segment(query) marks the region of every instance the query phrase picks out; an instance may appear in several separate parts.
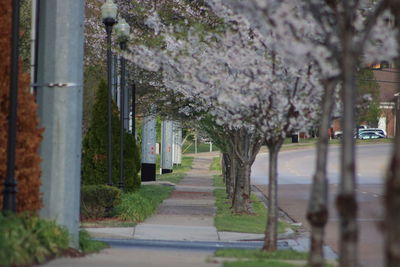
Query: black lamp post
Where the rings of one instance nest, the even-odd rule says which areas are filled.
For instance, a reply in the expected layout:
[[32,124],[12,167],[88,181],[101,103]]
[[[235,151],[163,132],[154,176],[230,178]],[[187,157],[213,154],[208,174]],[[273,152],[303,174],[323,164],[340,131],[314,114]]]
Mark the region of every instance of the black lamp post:
[[16,143],[17,121],[17,108],[18,86],[18,77],[19,69],[18,71],[19,43],[19,1],[12,1],[12,25],[11,48],[11,58],[10,81],[9,104],[8,127],[7,159],[7,165],[6,178],[4,183],[3,206],[3,210],[6,211],[16,212],[16,201],[17,183],[15,177],[15,165]]
[[117,11],[117,7],[112,0],[108,0],[102,5],[101,9],[103,22],[105,24],[107,36],[107,72],[108,94],[108,147],[107,151],[108,173],[108,185],[111,186],[113,185],[112,178],[112,85],[111,62],[112,58],[111,51],[111,38],[112,28],[116,21]]
[[[118,187],[121,189],[124,189],[124,154],[123,156],[124,148],[124,136],[125,104],[125,89],[126,85],[125,72],[125,59],[122,55],[120,58],[121,73],[120,94],[120,174]],[[130,31],[130,26],[126,23],[125,19],[122,18],[118,23],[115,28],[118,38],[119,43],[121,50],[125,50],[127,45],[128,40]]]

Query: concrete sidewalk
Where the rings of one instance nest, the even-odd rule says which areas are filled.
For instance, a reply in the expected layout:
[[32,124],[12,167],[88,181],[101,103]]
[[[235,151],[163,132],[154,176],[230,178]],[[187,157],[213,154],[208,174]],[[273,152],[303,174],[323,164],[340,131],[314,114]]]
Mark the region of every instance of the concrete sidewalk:
[[[131,242],[130,247],[112,245],[112,248],[104,250],[97,254],[93,254],[82,258],[60,258],[52,261],[45,266],[161,266],[182,267],[189,266],[194,267],[221,266],[221,262],[206,260],[211,257],[215,248],[210,250],[210,248],[201,250],[180,249],[158,246],[140,247],[136,243],[159,244],[188,241],[182,245],[190,247],[191,243],[200,243],[215,242],[215,247],[221,247],[242,245],[246,246],[251,245],[258,246],[262,245],[263,234],[252,234],[217,231],[214,225],[215,207],[215,199],[213,193],[213,173],[209,169],[213,157],[217,156],[217,153],[201,153],[194,156],[193,167],[175,188],[170,197],[161,204],[156,214],[135,227],[123,228],[87,228],[92,237],[102,239],[112,239],[118,242],[129,244]],[[307,249],[305,242],[301,240],[288,239],[280,241],[280,246],[303,251]]]
[[192,168],[189,172],[175,188],[170,197],[161,204],[157,213],[142,223],[133,228],[91,228],[87,229],[92,236],[96,238],[116,238],[121,239],[154,240],[189,241],[233,241],[254,240],[263,238],[263,234],[248,234],[244,233],[218,232],[214,225],[215,205],[215,199],[213,193],[213,173],[209,169],[213,157],[219,155],[214,153],[197,154],[194,159]]

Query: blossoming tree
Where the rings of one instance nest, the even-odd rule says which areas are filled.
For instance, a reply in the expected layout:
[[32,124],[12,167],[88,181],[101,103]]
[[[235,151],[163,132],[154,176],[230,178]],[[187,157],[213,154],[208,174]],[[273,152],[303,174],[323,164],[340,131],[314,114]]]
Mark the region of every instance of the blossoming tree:
[[[390,2],[385,0],[377,1],[330,1],[326,0],[298,1],[209,1],[217,8],[221,8],[221,2],[227,5],[237,13],[242,15],[249,19],[252,23],[263,35],[272,37],[271,41],[275,46],[277,53],[291,61],[296,65],[311,61],[319,67],[321,81],[325,86],[326,92],[323,111],[329,112],[329,96],[335,83],[339,83],[342,88],[342,100],[344,108],[343,122],[344,134],[342,150],[342,162],[340,190],[337,200],[337,207],[341,218],[340,259],[341,266],[357,266],[357,227],[356,218],[357,204],[355,198],[355,173],[353,129],[355,124],[354,117],[354,99],[356,70],[364,62],[383,57],[390,58],[393,54],[393,32],[382,17]],[[317,171],[315,176],[308,217],[312,226],[315,231],[312,236],[310,264],[314,266],[323,266],[322,255],[323,227],[327,220],[326,195],[326,147],[322,146],[327,140],[326,135],[320,142],[318,153]],[[326,126],[329,119],[323,118],[321,125],[321,134]]]

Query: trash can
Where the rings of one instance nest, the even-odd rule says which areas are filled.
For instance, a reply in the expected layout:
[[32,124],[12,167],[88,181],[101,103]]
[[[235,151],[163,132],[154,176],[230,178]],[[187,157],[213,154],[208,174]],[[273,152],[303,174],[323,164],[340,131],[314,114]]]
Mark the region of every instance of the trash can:
[[298,143],[299,142],[299,138],[298,134],[292,134],[291,139],[292,137],[292,143]]

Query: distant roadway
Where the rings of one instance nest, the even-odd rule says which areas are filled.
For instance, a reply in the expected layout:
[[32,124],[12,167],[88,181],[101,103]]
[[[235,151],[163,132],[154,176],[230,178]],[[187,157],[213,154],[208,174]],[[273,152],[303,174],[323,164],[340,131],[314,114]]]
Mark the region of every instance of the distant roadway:
[[[392,148],[392,144],[376,144],[372,145],[360,145],[356,146],[357,189],[357,199],[359,204],[358,219],[360,229],[359,236],[359,258],[363,266],[378,267],[383,265],[383,241],[379,224],[382,217],[382,199],[384,176]],[[278,199],[280,208],[296,221],[302,223],[308,230],[308,223],[305,218],[310,192],[310,186],[315,164],[315,149],[311,148],[296,150],[288,150],[280,152],[278,167]],[[328,165],[330,214],[329,220],[326,230],[326,242],[336,253],[338,246],[338,217],[334,204],[340,172],[340,146],[331,145],[329,149],[329,161]],[[268,153],[261,153],[257,157],[252,169],[252,184],[257,185],[267,196],[268,172]]]

